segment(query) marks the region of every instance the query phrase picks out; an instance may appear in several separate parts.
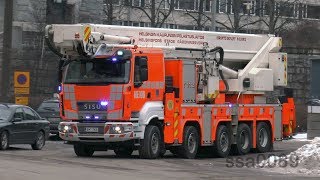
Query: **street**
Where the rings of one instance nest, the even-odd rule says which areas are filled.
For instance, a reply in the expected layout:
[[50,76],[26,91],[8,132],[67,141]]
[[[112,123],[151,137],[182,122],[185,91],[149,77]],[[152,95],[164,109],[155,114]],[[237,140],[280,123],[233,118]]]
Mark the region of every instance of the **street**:
[[[51,180],[62,179],[71,180],[75,179],[80,180],[111,179],[299,179],[306,178],[290,174],[281,174],[271,173],[258,168],[234,167],[227,166],[227,161],[223,158],[216,158],[203,155],[196,159],[191,160],[174,157],[168,150],[164,158],[153,160],[139,159],[136,150],[130,158],[122,158],[116,157],[113,151],[101,152],[96,152],[92,158],[79,158],[75,156],[72,145],[66,144],[62,141],[52,140],[48,140],[42,151],[33,151],[30,146],[24,145],[11,146],[10,150],[0,151],[0,180]],[[287,140],[280,142],[276,142],[272,154],[287,154],[307,143],[306,141]],[[251,154],[240,157],[244,159],[251,158],[257,159],[258,154],[251,153]]]

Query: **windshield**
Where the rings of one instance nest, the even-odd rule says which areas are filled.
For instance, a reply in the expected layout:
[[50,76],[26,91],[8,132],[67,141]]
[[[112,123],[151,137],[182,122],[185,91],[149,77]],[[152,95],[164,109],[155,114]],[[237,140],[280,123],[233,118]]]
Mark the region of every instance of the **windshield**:
[[86,60],[80,61],[73,61],[68,65],[67,70],[66,76],[64,81],[67,85],[68,83],[77,84],[93,84],[97,83],[101,84],[105,83],[107,84],[114,83],[123,84],[129,82],[130,66],[130,60],[121,60],[115,62],[110,60],[100,59],[90,61]]
[[38,111],[44,111],[42,110],[49,111],[59,111],[59,102],[43,102],[38,109]]
[[6,108],[1,108],[0,106],[0,121],[7,121],[9,118],[11,114],[11,113],[10,109]]

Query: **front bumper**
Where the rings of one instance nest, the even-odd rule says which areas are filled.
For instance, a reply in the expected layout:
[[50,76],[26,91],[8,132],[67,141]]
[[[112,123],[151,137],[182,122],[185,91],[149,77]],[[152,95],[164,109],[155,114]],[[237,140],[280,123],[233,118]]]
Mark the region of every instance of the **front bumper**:
[[[129,122],[118,122],[96,123],[89,123],[67,122],[61,122],[59,125],[59,136],[64,140],[68,141],[99,142],[118,142],[130,140],[134,139],[138,139],[137,138],[134,131],[133,124]],[[113,129],[116,127],[118,127],[123,131],[119,131],[115,133]],[[90,132],[85,131],[87,128],[91,130],[90,131]],[[92,129],[98,130],[94,132],[91,132]],[[67,126],[69,128],[64,128]]]

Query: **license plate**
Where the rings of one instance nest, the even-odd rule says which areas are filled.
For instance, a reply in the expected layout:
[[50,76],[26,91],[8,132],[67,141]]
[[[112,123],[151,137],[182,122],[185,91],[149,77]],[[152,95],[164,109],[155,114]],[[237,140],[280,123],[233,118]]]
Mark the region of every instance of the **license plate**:
[[96,133],[98,132],[98,128],[94,127],[86,127],[85,130],[85,132]]
[[81,111],[105,111],[107,110],[107,106],[102,106],[100,103],[96,102],[79,102],[78,105],[78,109]]

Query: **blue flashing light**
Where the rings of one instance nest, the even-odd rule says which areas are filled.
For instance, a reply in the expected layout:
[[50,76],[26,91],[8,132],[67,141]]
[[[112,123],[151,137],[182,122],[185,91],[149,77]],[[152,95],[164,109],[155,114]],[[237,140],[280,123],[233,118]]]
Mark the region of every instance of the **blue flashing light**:
[[101,106],[107,106],[108,104],[108,102],[106,101],[102,101],[100,102]]
[[90,116],[85,116],[86,119],[90,119]]
[[116,56],[115,58],[114,56],[112,59],[113,62],[116,62],[117,60]]
[[227,105],[231,108],[232,106],[232,104]]
[[61,92],[62,88],[61,86],[58,86],[58,91]]
[[99,116],[94,116],[94,119],[99,119]]

